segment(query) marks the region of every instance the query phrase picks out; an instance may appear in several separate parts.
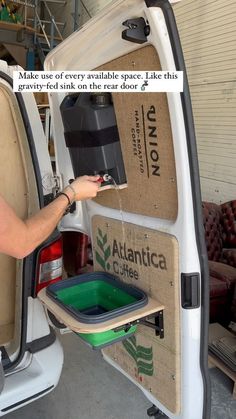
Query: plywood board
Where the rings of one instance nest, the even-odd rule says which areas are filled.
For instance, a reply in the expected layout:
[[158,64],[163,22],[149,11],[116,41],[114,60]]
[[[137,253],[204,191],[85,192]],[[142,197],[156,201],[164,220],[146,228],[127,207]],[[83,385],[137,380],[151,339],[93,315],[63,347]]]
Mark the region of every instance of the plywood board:
[[39,292],[38,297],[46,306],[56,317],[59,321],[66,325],[70,329],[78,333],[99,333],[114,329],[121,326],[150,315],[164,309],[164,305],[158,302],[153,299],[149,298],[148,304],[141,308],[132,312],[124,314],[125,315],[118,316],[113,319],[100,323],[93,324],[83,323],[78,321],[61,307],[52,300],[46,293],[46,289],[45,288]]
[[14,323],[10,323],[12,324],[8,324],[1,326],[0,327],[0,342],[1,346],[8,343],[12,338],[14,333]]
[[135,336],[121,343],[115,344],[104,350],[105,354],[118,364],[121,368],[140,384],[172,412],[177,414],[180,410],[180,350],[179,285],[179,259],[178,242],[174,236],[132,224],[100,216],[93,216],[92,221],[92,235],[95,270],[106,271],[116,274],[123,281],[137,286],[145,291],[151,298],[156,299],[164,306],[164,320],[165,338],[161,339],[155,335],[154,330],[138,325],[138,331]]
[[[25,196],[26,192],[25,181],[25,176],[22,165],[22,161],[19,148],[17,141],[17,134],[12,113],[8,95],[5,90],[0,89],[1,117],[2,122],[1,127],[0,146],[1,150],[0,157],[0,193],[7,201],[11,205],[16,208],[17,214],[24,217],[27,214],[26,209]],[[0,253],[0,264],[1,268],[0,287],[1,291],[0,296],[1,301],[0,308],[0,326],[4,326],[11,325],[10,329],[11,333],[7,333],[7,338],[12,338],[11,332],[13,332],[12,324],[14,324],[15,316],[16,260]],[[3,340],[1,343],[6,343],[6,336],[2,336]]]
[[[128,187],[120,192],[118,200],[117,192],[113,190],[99,193],[96,199],[99,204],[109,207],[119,209],[121,204],[123,211],[171,220],[176,220],[178,208],[177,195],[176,174],[172,135],[169,112],[166,93],[147,93],[113,93],[113,98],[123,157],[127,179]],[[146,46],[106,64],[99,68],[99,70],[141,70],[158,71],[162,69],[155,49],[151,46]]]
[[16,23],[18,24],[8,22],[0,21],[0,28],[3,29],[7,30],[16,31],[16,32],[24,30],[28,32],[35,32],[35,29],[32,27],[20,24],[21,23]]

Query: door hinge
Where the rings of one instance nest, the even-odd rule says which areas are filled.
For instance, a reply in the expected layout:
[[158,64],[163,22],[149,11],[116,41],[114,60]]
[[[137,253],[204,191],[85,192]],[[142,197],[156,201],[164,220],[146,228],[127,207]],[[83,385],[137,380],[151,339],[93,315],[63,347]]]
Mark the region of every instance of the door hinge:
[[62,188],[62,180],[61,175],[58,175],[54,174],[52,178],[53,180],[53,191],[54,197]]
[[121,24],[125,26],[129,29],[125,29],[122,33],[122,39],[132,42],[141,44],[145,42],[147,42],[147,37],[150,33],[150,26],[148,25],[143,17],[138,18],[130,19],[129,19]]

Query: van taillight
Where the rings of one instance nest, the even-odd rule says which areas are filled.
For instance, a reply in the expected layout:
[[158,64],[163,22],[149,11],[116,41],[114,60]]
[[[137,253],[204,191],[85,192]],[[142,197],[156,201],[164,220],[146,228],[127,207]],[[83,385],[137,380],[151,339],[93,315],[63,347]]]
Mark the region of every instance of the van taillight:
[[47,286],[52,283],[56,282],[62,279],[62,237],[56,241],[45,247],[40,251],[38,259],[36,290],[36,294],[43,288]]

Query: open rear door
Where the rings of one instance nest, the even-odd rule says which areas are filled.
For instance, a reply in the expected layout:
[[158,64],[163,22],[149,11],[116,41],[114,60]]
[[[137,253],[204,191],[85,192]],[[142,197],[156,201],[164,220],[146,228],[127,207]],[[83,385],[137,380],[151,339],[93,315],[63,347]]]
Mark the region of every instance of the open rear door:
[[[152,403],[159,407],[170,419],[209,419],[210,393],[207,362],[208,330],[208,270],[202,221],[198,163],[190,97],[181,46],[171,5],[168,0],[117,0],[54,50],[46,59],[45,70],[141,70],[145,71],[184,70],[184,93],[120,93],[112,94],[128,188],[118,190],[108,190],[99,193],[97,198],[77,207],[77,211],[63,218],[61,229],[84,231],[91,236],[93,245],[94,269],[116,274],[124,281],[138,286],[164,306],[164,339],[157,336],[154,329],[141,324],[133,337],[104,349],[103,354],[105,359],[137,385]],[[60,106],[65,94],[52,93],[50,98],[56,145],[57,166],[66,184],[73,175],[71,160],[65,141]],[[128,39],[123,39],[122,34],[127,29],[122,22],[142,17],[150,27],[150,33],[141,44],[130,26]]]

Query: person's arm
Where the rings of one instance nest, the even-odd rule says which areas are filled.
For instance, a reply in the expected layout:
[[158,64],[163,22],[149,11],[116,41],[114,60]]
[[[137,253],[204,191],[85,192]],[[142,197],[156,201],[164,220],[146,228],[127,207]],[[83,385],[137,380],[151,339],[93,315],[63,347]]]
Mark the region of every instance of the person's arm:
[[[21,259],[29,254],[41,243],[48,237],[55,228],[63,215],[68,205],[68,200],[66,196],[61,195],[33,216],[25,221],[21,220],[10,207],[0,195],[0,252]],[[71,187],[67,187],[63,190],[69,198],[71,202],[79,200],[89,199],[96,196],[100,185],[98,181],[99,176],[84,176],[75,180],[71,185]]]

